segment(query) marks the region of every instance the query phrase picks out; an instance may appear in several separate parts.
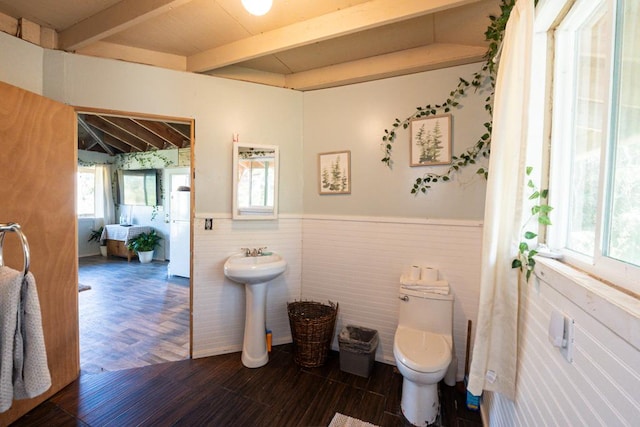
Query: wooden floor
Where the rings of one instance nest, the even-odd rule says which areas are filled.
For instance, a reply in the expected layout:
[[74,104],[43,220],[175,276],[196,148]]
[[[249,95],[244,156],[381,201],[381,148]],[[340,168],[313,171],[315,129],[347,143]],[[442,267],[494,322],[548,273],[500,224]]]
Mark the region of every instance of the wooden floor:
[[[96,374],[82,374],[79,379],[16,422],[15,426],[309,426],[328,426],[336,411],[381,426],[406,426],[400,413],[400,403],[402,378],[393,366],[376,362],[370,379],[342,372],[339,368],[339,354],[332,351],[324,367],[302,368],[294,364],[291,345],[275,346],[265,367],[254,369],[242,367],[239,353],[159,364],[126,370]],[[447,408],[455,408],[455,387],[443,387],[443,414],[439,424],[445,426],[481,426],[478,413],[450,413]]]
[[79,293],[79,302],[81,369],[83,373],[93,373],[126,369],[158,363],[183,360],[189,357],[189,279],[175,276],[167,277],[167,263],[158,261],[142,264],[135,258],[129,263],[125,258],[93,256],[79,259],[79,283],[92,288]]
[[[339,353],[331,352],[324,367],[302,368],[294,363],[291,344],[274,347],[268,365],[257,369],[244,368],[238,353],[188,360],[188,309],[184,308],[184,298],[188,298],[188,279],[166,278],[166,263],[141,264],[134,260],[129,264],[125,260],[91,257],[81,259],[80,282],[93,288],[80,293],[82,370],[80,378],[16,422],[15,426],[326,426],[337,412],[381,426],[407,426],[400,412],[402,377],[393,366],[376,362],[369,379],[342,372],[339,367]],[[441,386],[442,413],[437,424],[444,426],[477,427],[482,425],[478,413],[466,411],[463,395],[453,387]]]

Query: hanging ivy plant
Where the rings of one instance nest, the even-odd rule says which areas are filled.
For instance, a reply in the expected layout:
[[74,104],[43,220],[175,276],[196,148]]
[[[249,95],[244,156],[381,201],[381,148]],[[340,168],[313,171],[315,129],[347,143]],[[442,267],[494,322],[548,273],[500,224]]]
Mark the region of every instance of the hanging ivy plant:
[[[453,108],[461,108],[461,101],[470,89],[479,90],[486,90],[488,94],[485,100],[484,108],[491,118],[493,111],[493,104],[497,66],[495,59],[499,54],[500,47],[504,36],[504,31],[511,11],[516,0],[503,0],[500,6],[501,12],[499,16],[489,16],[490,23],[485,33],[485,38],[490,44],[484,57],[485,61],[480,71],[476,72],[470,81],[460,77],[457,86],[450,93],[446,100],[438,104],[429,104],[417,107],[414,113],[403,120],[396,118],[390,129],[385,129],[382,139],[382,147],[385,154],[381,161],[389,167],[392,168],[392,151],[398,130],[408,128],[412,120],[450,112]],[[456,172],[465,167],[476,164],[479,158],[487,158],[490,153],[492,130],[492,122],[490,120],[484,123],[484,131],[475,143],[460,154],[452,156],[452,164],[444,173],[438,174],[429,172],[416,179],[411,189],[411,194],[426,193],[433,183],[440,181],[449,181]],[[475,172],[486,179],[488,172],[487,167],[481,167]]]
[[150,150],[152,151],[141,152],[125,153],[117,155],[115,165],[117,169],[135,169],[139,168],[143,169],[152,168],[164,168],[175,164],[174,162],[157,150]]
[[[522,271],[526,271],[526,279],[528,282],[535,267],[536,262],[534,257],[538,254],[538,250],[530,248],[530,242],[537,237],[537,234],[526,229],[529,223],[535,219],[538,224],[545,226],[551,225],[551,221],[548,214],[554,209],[546,203],[548,196],[548,190],[544,189],[540,190],[529,178],[527,185],[531,190],[531,194],[528,199],[535,203],[531,208],[531,217],[523,224],[522,231],[523,240],[519,243],[518,254],[512,261],[512,268],[518,268]],[[532,167],[526,167],[526,175],[529,177],[533,169]]]

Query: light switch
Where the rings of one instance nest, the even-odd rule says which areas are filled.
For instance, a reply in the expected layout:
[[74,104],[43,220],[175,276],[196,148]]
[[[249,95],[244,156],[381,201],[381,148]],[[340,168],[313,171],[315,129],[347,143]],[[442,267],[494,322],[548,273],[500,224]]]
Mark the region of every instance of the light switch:
[[557,310],[554,309],[551,313],[549,327],[548,338],[552,345],[559,348],[561,353],[568,362],[572,362],[573,358],[574,334],[574,327],[575,321]]

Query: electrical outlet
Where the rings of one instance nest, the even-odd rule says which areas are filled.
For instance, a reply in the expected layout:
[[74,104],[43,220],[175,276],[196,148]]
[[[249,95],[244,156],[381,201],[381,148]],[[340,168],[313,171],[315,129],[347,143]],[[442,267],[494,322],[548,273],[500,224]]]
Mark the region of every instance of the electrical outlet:
[[206,218],[205,221],[205,230],[212,230],[213,228],[213,219],[211,218]]

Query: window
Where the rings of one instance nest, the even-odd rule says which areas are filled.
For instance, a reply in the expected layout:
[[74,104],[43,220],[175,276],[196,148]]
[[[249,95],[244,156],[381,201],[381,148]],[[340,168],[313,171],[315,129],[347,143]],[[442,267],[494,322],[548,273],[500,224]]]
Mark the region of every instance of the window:
[[77,213],[79,217],[95,217],[96,174],[96,170],[95,167],[79,167],[77,174]]
[[640,196],[634,192],[640,189],[640,72],[640,3],[636,0],[577,0],[555,30],[553,107],[551,153],[552,160],[550,184],[551,204],[556,206],[554,224],[549,231],[551,246],[563,248],[567,262],[640,295]]

